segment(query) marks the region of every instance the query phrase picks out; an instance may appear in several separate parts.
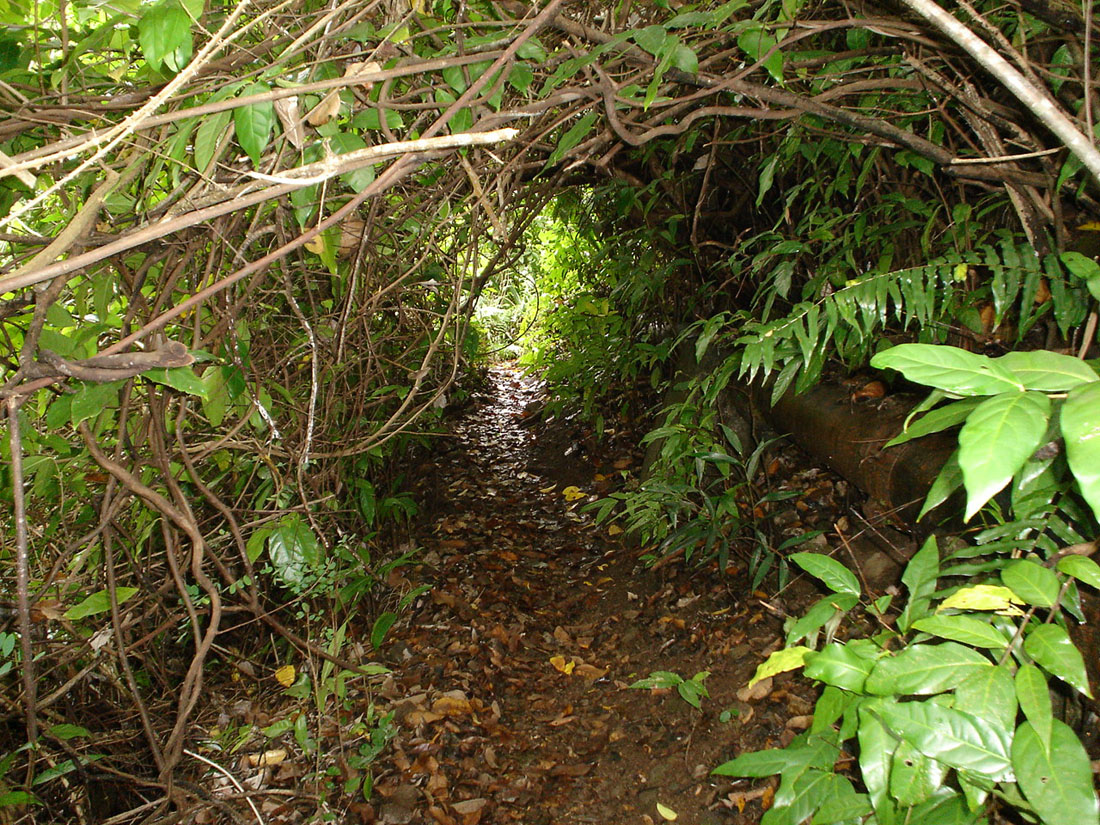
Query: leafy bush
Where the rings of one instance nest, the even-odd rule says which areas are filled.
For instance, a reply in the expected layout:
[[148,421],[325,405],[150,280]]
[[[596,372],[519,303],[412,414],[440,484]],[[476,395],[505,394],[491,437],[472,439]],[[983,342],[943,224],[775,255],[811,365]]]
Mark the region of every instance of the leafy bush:
[[[1082,619],[1078,585],[1100,589],[1100,566],[1088,557],[1096,543],[1083,541],[1061,550],[1054,539],[1096,533],[1100,506],[1100,379],[1084,362],[1052,352],[1018,352],[994,359],[950,347],[914,344],[887,349],[871,360],[875,366],[900,370],[909,379],[936,387],[923,410],[946,398],[962,399],[927,413],[894,442],[962,424],[959,449],[925,507],[959,481],[966,490],[968,519],[1011,483],[1014,518],[996,532],[1009,541],[959,549],[944,560],[965,562],[944,569],[935,539],[930,539],[909,563],[902,578],[909,599],[891,622],[889,596],[864,604],[857,577],[840,563],[822,554],[796,554],[791,560],[822,582],[831,593],[786,626],[786,645],[761,665],[753,681],[802,666],[806,676],[824,683],[811,729],[783,749],[744,754],[718,767],[715,773],[731,776],[781,775],[781,783],[762,825],[796,825],[810,818],[819,824],[874,820],[879,823],[982,823],[993,798],[1046,825],[1083,825],[1100,822],[1100,810],[1088,757],[1075,732],[1054,715],[1050,684],[1092,697],[1082,654],[1069,636],[1066,613]],[[873,636],[837,641],[832,636],[842,617],[861,604],[879,629]],[[849,749],[855,752],[861,791],[843,771]],[[1052,539],[1037,522],[1055,517],[1062,526]],[[955,584],[945,577],[981,572],[978,583]],[[1040,448],[1061,437],[1066,453]],[[822,647],[815,649],[821,628],[828,629]],[[1020,553],[1023,546],[1042,555]]]

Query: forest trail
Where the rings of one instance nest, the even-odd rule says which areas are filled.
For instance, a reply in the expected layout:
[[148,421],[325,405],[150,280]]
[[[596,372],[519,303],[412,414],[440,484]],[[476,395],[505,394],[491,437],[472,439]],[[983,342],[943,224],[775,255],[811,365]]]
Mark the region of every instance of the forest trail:
[[[391,631],[385,654],[395,673],[385,689],[400,728],[392,748],[377,762],[371,816],[383,823],[513,823],[653,823],[676,813],[678,823],[706,825],[757,822],[768,789],[709,775],[715,766],[746,749],[780,745],[792,736],[791,717],[805,719],[813,704],[806,687],[788,685],[784,676],[745,702],[736,697],[767,651],[780,645],[780,623],[733,581],[684,564],[646,571],[630,543],[608,535],[581,507],[616,468],[637,471],[641,452],[624,437],[610,436],[611,452],[604,461],[542,443],[524,423],[525,407],[538,397],[538,386],[508,366],[493,369],[487,391],[453,428],[454,440],[435,454],[432,484],[437,502],[417,530],[420,565],[404,569],[411,585],[431,584],[431,592]],[[630,689],[653,671],[670,671],[688,680],[699,673],[708,692],[696,710],[675,690]]]

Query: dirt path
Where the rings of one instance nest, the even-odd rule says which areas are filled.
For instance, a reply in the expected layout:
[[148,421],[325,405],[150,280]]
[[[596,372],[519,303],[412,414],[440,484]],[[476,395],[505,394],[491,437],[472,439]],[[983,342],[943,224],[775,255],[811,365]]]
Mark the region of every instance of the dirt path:
[[[374,806],[383,823],[642,823],[663,821],[658,803],[680,823],[757,822],[761,811],[749,784],[710,777],[710,769],[744,749],[778,745],[793,736],[787,720],[810,713],[810,697],[777,684],[765,698],[742,703],[736,697],[767,648],[779,643],[779,624],[755,599],[736,596],[737,584],[716,581],[716,574],[671,566],[654,574],[637,564],[637,550],[597,529],[580,507],[591,497],[569,502],[562,490],[571,485],[589,495],[616,466],[636,469],[640,451],[621,447],[599,463],[579,447],[566,457],[557,445],[545,450],[522,423],[525,406],[537,397],[537,388],[507,368],[497,368],[486,397],[456,425],[454,443],[436,457],[434,520],[419,529],[423,564],[408,573],[411,584],[430,583],[434,587],[417,610],[391,632],[387,653],[396,675],[388,690],[401,727],[392,752],[377,765]],[[627,686],[657,670],[674,672],[687,679],[704,670],[710,695],[695,710],[673,690],[637,690]]]

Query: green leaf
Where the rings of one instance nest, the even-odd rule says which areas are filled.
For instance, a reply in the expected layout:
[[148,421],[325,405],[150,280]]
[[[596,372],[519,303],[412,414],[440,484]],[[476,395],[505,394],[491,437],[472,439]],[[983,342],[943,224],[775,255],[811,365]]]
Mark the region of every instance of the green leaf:
[[1001,571],[1001,581],[1026,603],[1042,607],[1052,607],[1057,600],[1061,586],[1061,582],[1053,571],[1030,559],[1018,559],[1008,563]]
[[904,702],[885,708],[881,711],[882,721],[888,729],[926,755],[954,768],[971,771],[994,782],[1006,781],[1011,775],[1012,770],[1009,757],[1010,732],[990,724],[988,720],[932,702]]
[[1062,263],[1072,274],[1084,281],[1089,291],[1095,299],[1100,300],[1100,265],[1094,259],[1075,251],[1063,252],[1059,257]]
[[278,526],[272,529],[267,539],[268,555],[277,574],[284,584],[293,590],[300,592],[313,578],[321,559],[320,546],[316,537],[307,523],[296,513],[283,518]]
[[[64,615],[66,619],[73,621],[107,612],[111,609],[110,591],[102,590],[88,596],[78,604],[68,609]],[[121,587],[116,587],[116,596],[119,606],[132,597],[140,590],[135,587]]]
[[898,746],[898,740],[887,731],[881,720],[881,716],[897,704],[892,698],[865,702],[858,710],[859,725],[857,733],[859,746],[859,762],[861,777],[868,791],[879,822],[893,824],[896,820],[896,810],[889,792],[889,779],[892,757]]
[[1058,570],[1078,580],[1100,590],[1100,565],[1088,557],[1076,555],[1069,555],[1060,559],[1056,565]]
[[962,474],[958,462],[958,453],[956,449],[949,457],[933,482],[929,490],[924,503],[918,515],[918,520],[948,500],[953,493],[962,486]]
[[1007,485],[1014,475],[1025,463],[1039,445],[1046,431],[1050,410],[1050,399],[1044,394],[1033,392],[1006,392],[986,400],[971,413],[959,434],[959,461],[967,494],[965,519],[969,520],[986,502]]
[[711,774],[735,777],[765,777],[781,773],[797,766],[804,766],[796,752],[792,752],[785,749],[770,749],[762,751],[746,753],[720,765],[713,770]]
[[163,64],[173,71],[178,71],[190,61],[192,50],[191,19],[183,9],[174,3],[163,3],[145,11],[138,23],[138,41],[147,62],[154,71],[160,71]]
[[1067,460],[1084,498],[1091,508],[1096,518],[1100,521],[1100,381],[1071,389],[1061,410],[1061,430],[1065,443]]
[[709,673],[703,672],[698,674],[690,680],[682,680],[676,687],[678,693],[684,701],[697,709],[701,709],[701,698],[709,698],[709,694],[703,681]]
[[19,806],[32,804],[37,805],[42,805],[43,803],[31,793],[24,791],[7,791],[0,794],[0,808],[14,806]]
[[862,693],[868,676],[875,664],[875,659],[861,653],[865,653],[853,641],[846,644],[833,643],[807,658],[804,673],[806,677],[856,693]]
[[47,730],[48,735],[64,740],[67,740],[80,737],[90,737],[91,733],[88,729],[78,725],[66,723],[60,723],[48,727]]
[[684,681],[683,678],[674,672],[664,671],[654,671],[647,677],[637,681],[630,685],[629,688],[634,689],[665,689],[674,687]]
[[879,660],[867,679],[864,690],[875,695],[923,695],[939,693],[953,688],[982,669],[993,666],[991,661],[976,651],[953,642],[947,642],[935,645],[919,644],[910,645],[895,656]]
[[555,149],[551,154],[546,163],[547,167],[553,166],[563,158],[586,137],[599,116],[598,111],[589,111],[578,120],[560,139]]
[[380,648],[388,632],[398,618],[397,614],[391,611],[386,611],[379,615],[376,619],[373,625],[370,637],[372,648],[376,649]]
[[[233,116],[237,140],[243,150],[249,155],[254,165],[259,166],[264,151],[269,143],[276,118],[273,102],[269,101],[237,107],[233,111]],[[242,97],[262,94],[270,91],[270,86],[265,83],[256,83],[242,90]]]
[[229,110],[215,113],[203,119],[196,132],[193,151],[197,170],[204,173],[214,157],[223,134],[233,117],[233,113]]
[[820,806],[811,821],[811,825],[829,825],[836,823],[857,821],[871,813],[872,809],[868,795],[856,792],[850,781],[845,777],[838,774],[830,774],[831,778],[828,782],[821,799],[817,801]]
[[858,597],[851,594],[832,594],[817,601],[806,613],[791,624],[787,632],[786,642],[788,646],[795,644],[819,629],[835,617],[853,608],[858,602]]
[[933,615],[921,619],[913,623],[913,629],[971,646],[1001,650],[1007,645],[1009,640],[998,630],[987,623],[970,617],[957,615]]
[[1094,787],[1089,758],[1076,734],[1064,722],[1053,720],[1050,748],[1046,747],[1030,722],[1022,723],[1015,734],[1012,749],[1012,758],[1018,785],[1045,825],[1096,825],[1100,820],[1100,807]]
[[1038,666],[1026,664],[1019,668],[1015,677],[1015,689],[1020,708],[1032,726],[1034,732],[1038,737],[1045,750],[1049,751],[1051,739],[1053,713],[1049,687],[1045,676]]
[[[738,38],[738,46],[751,58],[755,61],[759,60],[777,45],[777,39],[758,25],[744,31]],[[781,51],[776,50],[764,61],[763,65],[775,81],[783,81],[783,64],[784,58]]]
[[1008,665],[1002,664],[978,672],[958,685],[955,691],[955,708],[987,720],[1007,730],[1014,728],[1017,714],[1017,700],[1013,677]]
[[104,384],[82,383],[72,397],[70,409],[70,421],[74,428],[84,421],[98,415],[106,409],[118,407],[118,395],[124,382],[118,381],[113,381]]
[[663,46],[669,35],[665,27],[656,25],[652,25],[634,32],[632,38],[639,46],[650,54],[656,56]]
[[791,555],[789,559],[811,575],[819,579],[833,592],[858,596],[861,592],[857,577],[841,563],[830,557],[815,553],[803,552]]
[[1030,631],[1025,638],[1024,650],[1037,664],[1090,698],[1092,697],[1082,655],[1063,628],[1053,624],[1044,624]]
[[782,648],[771,653],[767,659],[758,666],[754,675],[746,687],[751,688],[760,681],[771,676],[796,669],[803,665],[806,654],[812,652],[810,648],[802,646]]
[[922,617],[928,615],[931,598],[935,591],[940,568],[937,543],[934,535],[930,536],[919,551],[911,558],[901,578],[902,583],[909,589],[909,598],[903,611],[897,621],[897,626],[903,633],[908,631],[913,621]]
[[144,371],[141,376],[150,380],[170,387],[179,391],[205,399],[208,389],[206,383],[193,372],[193,368],[188,366],[170,368],[157,368]]
[[982,403],[982,398],[974,397],[959,400],[928,412],[914,423],[906,426],[902,433],[887,442],[886,448],[904,443],[916,438],[942,431],[962,423],[976,407]]
[[995,360],[1007,368],[1022,381],[1027,389],[1048,392],[1065,392],[1081,384],[1097,381],[1100,376],[1085,363],[1079,359],[1065,354],[1045,350],[1009,352]]
[[942,783],[946,770],[940,763],[927,757],[908,742],[903,742],[898,747],[893,756],[890,773],[889,783],[890,793],[901,805],[908,806],[919,804],[927,800]]
[[1023,383],[1006,368],[986,356],[949,346],[926,344],[902,344],[876,354],[870,362],[875,369],[893,369],[901,372],[910,381],[938,388],[952,394],[962,396],[995,395],[1006,392],[1024,390]]
[[1010,589],[1002,586],[980,584],[961,588],[942,601],[936,612],[948,609],[990,611],[1005,615],[1019,615],[1023,612],[1015,606],[1022,603]]

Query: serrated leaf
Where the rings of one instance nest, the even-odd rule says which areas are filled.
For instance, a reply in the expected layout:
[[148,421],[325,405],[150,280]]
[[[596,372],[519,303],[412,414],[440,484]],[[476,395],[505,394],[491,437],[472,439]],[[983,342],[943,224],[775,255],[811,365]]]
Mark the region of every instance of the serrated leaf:
[[965,520],[969,519],[997,493],[1004,488],[1037,448],[1045,435],[1050,411],[1050,399],[1044,394],[1033,392],[1007,392],[988,399],[971,412],[959,434],[959,461],[967,494]]
[[970,714],[930,702],[904,702],[885,708],[881,711],[882,719],[887,728],[926,755],[956,769],[967,770],[995,782],[1008,780],[1012,772],[1009,756],[1010,733]]
[[1018,559],[1008,563],[1001,571],[1001,581],[1026,603],[1042,607],[1050,607],[1056,602],[1062,585],[1054,572],[1030,559]]
[[1044,744],[1030,722],[1022,723],[1016,733],[1012,747],[1012,758],[1018,785],[1045,825],[1096,825],[1100,820],[1100,811],[1088,756],[1076,734],[1064,722],[1053,720],[1049,750]]
[[1008,587],[981,584],[961,588],[940,603],[936,613],[948,609],[990,611],[1009,616],[1021,615],[1022,611],[1016,606],[1023,603]]
[[1091,508],[1096,518],[1100,521],[1100,381],[1077,387],[1070,391],[1061,410],[1061,430],[1065,443],[1067,460],[1084,498]]
[[1003,649],[1008,643],[1008,639],[998,630],[987,623],[973,618],[957,615],[934,615],[920,619],[912,624],[912,629],[972,646],[993,649]]
[[[111,600],[109,591],[101,590],[88,596],[79,603],[68,609],[64,615],[66,619],[73,621],[107,612],[111,609]],[[139,589],[135,587],[120,587],[115,588],[116,598],[119,605],[123,604],[137,593]]]
[[1035,628],[1027,634],[1024,644],[1024,650],[1036,663],[1053,675],[1061,679],[1088,697],[1092,698],[1082,654],[1069,637],[1064,629],[1055,624],[1045,624]]
[[992,395],[1013,391],[1018,392],[1024,389],[1023,383],[1006,368],[986,356],[949,346],[925,344],[902,344],[876,354],[871,360],[871,366],[877,369],[895,369],[911,381],[938,388],[952,394],[961,396]]
[[1015,687],[1018,703],[1025,717],[1031,724],[1034,731],[1045,749],[1049,752],[1051,739],[1053,712],[1049,687],[1045,676],[1039,668],[1032,664],[1025,664],[1018,669],[1015,678]]
[[751,688],[760,681],[776,674],[793,670],[802,666],[807,653],[811,652],[810,648],[803,646],[794,646],[775,651],[763,662],[758,666],[754,675],[746,687]]
[[1027,389],[1048,392],[1065,392],[1081,384],[1097,381],[1100,376],[1082,360],[1068,355],[1047,350],[1009,352],[995,360],[1002,364],[1021,380]]
[[171,368],[158,368],[147,370],[141,373],[142,377],[157,383],[165,385],[177,390],[203,399],[207,397],[208,387],[202,379],[194,374],[192,367],[186,366]]
[[861,592],[859,583],[854,573],[842,564],[831,557],[815,553],[803,552],[790,555],[789,559],[811,575],[818,579],[833,592],[858,596]]
[[[276,118],[274,104],[270,101],[237,107],[233,112],[233,116],[237,141],[256,166],[260,164],[263,153],[269,143]],[[246,97],[270,92],[270,86],[265,83],[256,83],[242,90],[242,96]]]
[[1090,558],[1084,556],[1070,555],[1059,560],[1056,565],[1058,570],[1078,580],[1100,590],[1100,566]]
[[951,689],[983,668],[992,667],[992,662],[978,652],[953,642],[946,642],[941,644],[913,644],[904,649],[895,656],[879,660],[868,677],[864,688],[868,693],[876,695],[925,695],[938,693]]

